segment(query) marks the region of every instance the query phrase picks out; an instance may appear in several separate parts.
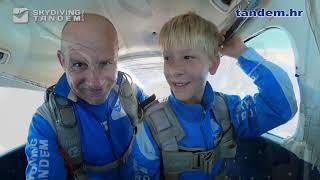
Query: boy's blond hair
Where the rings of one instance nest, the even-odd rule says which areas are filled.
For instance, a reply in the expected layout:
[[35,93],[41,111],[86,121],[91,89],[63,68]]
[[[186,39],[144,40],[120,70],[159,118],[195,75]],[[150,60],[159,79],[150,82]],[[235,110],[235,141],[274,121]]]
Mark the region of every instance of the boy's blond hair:
[[173,48],[189,48],[201,50],[205,52],[209,57],[211,59],[218,55],[218,40],[217,36],[218,30],[214,24],[207,20],[192,12],[188,12],[188,13],[176,16],[171,19],[162,26],[159,37],[159,43],[162,50],[167,50]]

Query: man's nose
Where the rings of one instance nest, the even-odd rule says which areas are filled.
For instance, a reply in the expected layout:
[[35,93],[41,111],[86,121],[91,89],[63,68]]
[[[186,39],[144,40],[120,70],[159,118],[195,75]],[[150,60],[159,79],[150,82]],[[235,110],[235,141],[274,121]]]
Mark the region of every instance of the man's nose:
[[102,74],[97,70],[92,70],[89,75],[88,80],[88,85],[92,88],[97,88],[97,89],[102,87],[104,82]]

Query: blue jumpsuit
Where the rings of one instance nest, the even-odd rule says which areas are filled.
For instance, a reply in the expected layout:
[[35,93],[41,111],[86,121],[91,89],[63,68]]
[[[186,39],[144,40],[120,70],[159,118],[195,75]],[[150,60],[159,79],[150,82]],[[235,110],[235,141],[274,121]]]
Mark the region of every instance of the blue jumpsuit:
[[[240,138],[251,138],[256,137],[280,125],[285,123],[293,117],[297,110],[297,105],[292,85],[286,72],[276,65],[263,59],[254,49],[249,48],[238,58],[238,63],[241,68],[254,82],[258,88],[259,92],[252,96],[247,96],[242,99],[238,96],[234,95],[225,95],[230,116],[234,129],[234,137],[237,141]],[[174,95],[170,95],[168,99],[169,104],[176,115],[181,126],[185,132],[185,136],[178,143],[179,146],[191,148],[204,148],[207,150],[214,148],[214,141],[217,135],[221,130],[220,126],[216,123],[213,111],[214,92],[210,84],[207,81],[201,104],[187,104],[175,98]],[[215,161],[211,174],[206,173],[200,170],[187,171],[180,173],[179,178],[184,180],[205,179],[212,179],[219,171],[223,162],[223,159]],[[153,139],[152,142],[156,149],[156,156],[160,158],[160,151]],[[150,130],[148,127],[147,134],[150,135]],[[150,140],[153,137],[149,136]]]
[[[80,99],[72,99],[76,118],[80,128],[80,135],[82,155],[85,161],[92,165],[103,165],[120,158],[128,146],[133,133],[131,123],[128,117],[121,106],[116,90],[112,90],[105,102],[99,105],[91,105]],[[30,126],[25,150],[28,162],[26,170],[26,179],[65,179],[67,175],[67,170],[65,167],[64,161],[59,151],[56,135],[50,125],[43,117],[38,114],[34,114]],[[151,143],[146,134],[144,124],[140,124],[138,128],[138,133],[134,142],[133,147],[128,159],[127,163],[119,167],[103,173],[88,173],[87,178],[92,179],[159,179],[159,161],[157,156],[153,156],[155,151]],[[54,88],[54,92],[59,95],[67,98],[70,92],[70,88],[67,82],[65,73],[59,80]],[[140,102],[144,100],[145,96],[140,88],[137,88],[137,97]],[[121,82],[123,78],[121,73],[118,73],[117,85]],[[149,143],[149,148],[144,146]]]

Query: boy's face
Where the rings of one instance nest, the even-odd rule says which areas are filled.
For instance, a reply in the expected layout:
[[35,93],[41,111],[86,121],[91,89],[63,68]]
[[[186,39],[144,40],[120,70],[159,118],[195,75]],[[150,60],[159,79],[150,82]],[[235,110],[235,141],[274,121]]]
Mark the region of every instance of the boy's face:
[[182,101],[186,103],[199,103],[201,102],[208,74],[209,71],[211,75],[214,74],[219,64],[219,60],[213,62],[203,51],[194,49],[184,48],[179,49],[175,48],[176,49],[170,49],[163,52],[164,62],[164,74],[167,81],[173,93],[177,99]]

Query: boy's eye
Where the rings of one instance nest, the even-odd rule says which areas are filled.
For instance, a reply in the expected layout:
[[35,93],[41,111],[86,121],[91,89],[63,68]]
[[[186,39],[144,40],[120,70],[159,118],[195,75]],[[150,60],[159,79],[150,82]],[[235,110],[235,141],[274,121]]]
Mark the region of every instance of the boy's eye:
[[192,56],[184,56],[185,61],[186,60],[190,60],[195,58]]
[[109,65],[114,64],[112,62],[108,61],[104,61],[99,64],[104,66],[105,65]]
[[169,60],[169,57],[167,56],[165,56],[163,57],[165,61]]

